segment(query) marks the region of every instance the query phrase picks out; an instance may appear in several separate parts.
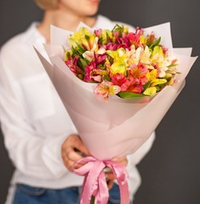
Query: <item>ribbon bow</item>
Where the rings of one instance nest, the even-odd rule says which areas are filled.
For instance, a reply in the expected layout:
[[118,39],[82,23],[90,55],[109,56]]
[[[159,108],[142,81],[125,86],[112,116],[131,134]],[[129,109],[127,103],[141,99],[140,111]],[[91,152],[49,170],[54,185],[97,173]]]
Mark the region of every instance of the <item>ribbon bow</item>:
[[125,167],[122,165],[116,162],[109,160],[99,160],[91,156],[88,156],[81,159],[77,162],[75,163],[80,163],[84,162],[85,164],[81,167],[77,169],[73,169],[74,173],[78,174],[79,175],[85,176],[82,189],[81,198],[80,204],[90,204],[90,202],[92,195],[95,196],[95,204],[107,204],[109,197],[108,189],[104,172],[105,167],[109,167],[113,172],[119,185],[120,191],[121,204],[128,204],[129,202],[129,195],[128,186],[127,182],[128,174]]

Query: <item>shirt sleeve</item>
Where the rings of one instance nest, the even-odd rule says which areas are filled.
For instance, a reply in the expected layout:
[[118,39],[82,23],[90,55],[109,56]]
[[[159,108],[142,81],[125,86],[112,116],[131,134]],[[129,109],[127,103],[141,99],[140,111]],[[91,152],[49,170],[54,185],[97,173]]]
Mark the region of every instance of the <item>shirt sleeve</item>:
[[68,134],[67,131],[65,134],[57,135],[40,135],[35,131],[35,127],[30,121],[26,112],[25,108],[25,104],[23,104],[23,100],[20,95],[13,72],[11,71],[10,66],[13,66],[14,61],[11,53],[6,52],[6,53],[0,55],[0,111],[1,128],[4,136],[5,145],[8,151],[9,156],[15,167],[21,172],[26,175],[37,178],[48,179],[59,178],[68,172],[61,159],[60,152],[60,148],[61,144],[66,138]]
[[154,131],[147,140],[136,152],[132,154],[131,159],[134,165],[138,165],[141,161],[148,153],[152,147],[155,139],[156,137],[156,135]]

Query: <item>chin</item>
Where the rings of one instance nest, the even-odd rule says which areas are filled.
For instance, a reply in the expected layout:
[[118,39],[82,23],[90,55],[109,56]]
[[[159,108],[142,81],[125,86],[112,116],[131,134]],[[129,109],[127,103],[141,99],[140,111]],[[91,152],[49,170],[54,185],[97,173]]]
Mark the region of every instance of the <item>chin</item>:
[[98,12],[98,7],[97,9],[93,9],[91,8],[87,10],[87,12],[86,10],[84,14],[87,16],[93,16],[97,14]]

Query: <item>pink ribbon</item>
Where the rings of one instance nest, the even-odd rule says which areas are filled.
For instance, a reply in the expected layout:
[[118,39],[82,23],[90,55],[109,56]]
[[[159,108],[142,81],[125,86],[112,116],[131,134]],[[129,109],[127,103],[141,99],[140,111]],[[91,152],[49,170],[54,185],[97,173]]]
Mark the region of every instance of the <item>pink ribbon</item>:
[[108,167],[112,170],[115,176],[119,186],[120,190],[120,194],[121,204],[128,204],[129,202],[129,195],[127,179],[128,179],[128,174],[125,167],[122,165],[116,162],[109,160],[104,160],[102,161],[90,156],[81,159],[77,162],[75,163],[85,163],[83,166],[77,169],[73,169],[74,172],[79,175],[85,176],[82,188],[81,199],[80,204],[90,204],[91,199],[92,195],[95,196],[95,204],[107,204],[109,197],[108,189],[105,176],[104,170],[107,166]]

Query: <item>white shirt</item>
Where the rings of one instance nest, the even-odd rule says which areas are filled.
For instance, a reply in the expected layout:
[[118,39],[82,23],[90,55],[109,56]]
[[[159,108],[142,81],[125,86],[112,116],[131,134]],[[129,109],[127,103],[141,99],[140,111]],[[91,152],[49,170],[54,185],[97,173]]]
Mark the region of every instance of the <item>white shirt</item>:
[[[73,174],[67,170],[62,161],[60,153],[60,146],[67,136],[77,132],[70,118],[53,86],[36,54],[33,48],[33,45],[42,51],[45,40],[43,36],[38,31],[36,27],[37,23],[32,23],[28,30],[16,36],[10,40],[2,47],[0,55],[0,112],[1,126],[4,137],[6,147],[10,158],[16,168],[12,180],[12,184],[21,183],[27,184],[32,186],[52,188],[56,189],[73,186],[82,185],[83,177]],[[131,198],[136,191],[141,183],[140,176],[135,166],[141,160],[151,147],[155,136],[153,134],[147,142],[133,155],[128,155],[129,163],[127,168],[130,175],[129,184]],[[95,28],[105,28],[112,29],[117,22],[113,22],[105,17],[99,15],[96,23]],[[10,195],[8,201],[12,196]]]

